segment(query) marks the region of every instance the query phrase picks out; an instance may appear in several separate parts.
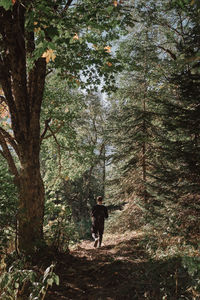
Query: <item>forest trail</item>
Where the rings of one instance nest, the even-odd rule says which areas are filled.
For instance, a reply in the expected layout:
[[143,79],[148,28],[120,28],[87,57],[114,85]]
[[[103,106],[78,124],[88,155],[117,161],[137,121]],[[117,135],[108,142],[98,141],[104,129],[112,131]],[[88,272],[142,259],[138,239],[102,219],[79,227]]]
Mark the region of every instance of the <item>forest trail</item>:
[[[63,256],[58,263],[55,272],[60,276],[60,285],[55,287],[46,294],[45,300],[67,300],[71,299],[92,300],[121,300],[129,299],[138,300],[149,299],[153,300],[170,299],[178,299],[182,292],[186,288],[185,284],[179,285],[179,279],[177,273],[177,261],[170,260],[164,261],[156,261],[149,258],[144,244],[142,242],[144,235],[140,232],[130,232],[123,235],[110,235],[106,234],[104,238],[104,245],[100,248],[93,248],[94,241],[85,241],[78,245],[71,251],[70,256]],[[169,287],[170,291],[168,293],[169,297],[165,297],[161,287]]]

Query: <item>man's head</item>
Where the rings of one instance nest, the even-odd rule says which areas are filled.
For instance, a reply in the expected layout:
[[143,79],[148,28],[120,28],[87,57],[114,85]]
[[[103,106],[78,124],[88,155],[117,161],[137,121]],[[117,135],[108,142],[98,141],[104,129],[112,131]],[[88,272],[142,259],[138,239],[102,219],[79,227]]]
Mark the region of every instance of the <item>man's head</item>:
[[97,202],[100,206],[102,204],[103,200],[102,196],[98,196],[97,198]]

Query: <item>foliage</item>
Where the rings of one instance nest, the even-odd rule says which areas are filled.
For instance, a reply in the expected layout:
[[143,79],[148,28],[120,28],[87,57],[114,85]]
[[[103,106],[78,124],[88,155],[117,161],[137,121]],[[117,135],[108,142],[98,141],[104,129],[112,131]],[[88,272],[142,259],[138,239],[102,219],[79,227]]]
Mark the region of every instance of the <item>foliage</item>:
[[[152,19],[153,25],[163,28],[165,42],[166,46],[160,46],[163,51],[170,56],[164,60],[168,61],[168,70],[166,70],[169,95],[165,95],[158,101],[160,102],[159,113],[163,116],[161,120],[162,134],[157,138],[163,150],[157,158],[153,184],[157,191],[157,200],[164,204],[166,211],[163,215],[168,217],[168,225],[173,232],[177,234],[181,232],[188,237],[199,233],[199,186],[198,182],[199,170],[199,136],[197,132],[199,127],[199,93],[195,91],[199,90],[199,21],[199,12],[193,6],[188,10],[181,11],[169,5],[167,14],[164,21],[161,12],[159,18]],[[178,18],[176,23],[175,18]]]
[[[119,4],[115,6],[111,0],[105,0],[102,4],[95,0],[82,1],[78,1],[70,5],[65,1],[57,1],[56,6],[54,1],[49,2],[48,0],[39,1],[34,4],[34,11],[30,12],[31,6],[27,11],[27,30],[30,31],[34,30],[37,36],[36,47],[30,60],[30,66],[33,62],[33,59],[38,59],[42,54],[50,65],[48,66],[50,70],[54,68],[58,69],[62,78],[67,78],[68,84],[72,87],[79,86],[84,87],[89,84],[92,87],[91,83],[99,85],[101,76],[102,76],[105,82],[104,89],[108,90],[108,87],[112,88],[114,82],[112,73],[120,70],[120,64],[111,54],[111,41],[119,37],[119,32],[126,29],[127,24],[132,25],[131,17],[128,11]],[[43,15],[40,14],[43,10]]]
[[7,168],[6,163],[1,157],[0,160],[0,246],[0,251],[1,253],[5,253],[10,243],[13,244],[13,241],[16,234],[16,224],[17,204],[17,191],[15,185],[14,187],[13,179],[9,172]]
[[[121,69],[119,62],[111,51],[111,41],[119,37],[120,32],[125,31],[127,25],[132,25],[129,7],[121,2],[91,0],[84,1],[60,0],[56,1],[52,0],[33,1],[15,0],[2,0],[0,4],[0,35],[1,47],[0,52],[1,56],[0,63],[0,81],[3,91],[0,104],[8,106],[10,114],[10,127],[6,132],[2,126],[0,132],[0,144],[2,148],[1,154],[6,158],[9,164],[9,169],[15,177],[15,182],[18,186],[19,192],[20,207],[18,216],[19,226],[19,249],[28,252],[34,251],[42,241],[43,236],[44,187],[40,172],[40,163],[39,159],[41,143],[44,139],[48,128],[52,136],[56,142],[55,131],[51,131],[48,119],[45,119],[43,126],[40,126],[40,116],[46,78],[48,74],[57,72],[61,78],[66,80],[68,87],[74,88],[78,86],[95,90],[101,83],[103,77],[102,85],[108,90],[113,88],[114,80],[113,74]],[[68,121],[73,116],[69,114],[64,120]],[[58,126],[54,123],[53,129],[58,130]],[[73,133],[71,127],[68,132]],[[43,127],[43,133],[39,129]],[[79,102],[79,97],[75,100]],[[60,118],[62,113],[60,108]]]
[[148,185],[151,181],[151,174],[153,166],[152,161],[154,152],[156,148],[155,137],[157,134],[157,117],[154,110],[155,85],[158,84],[158,76],[156,73],[157,58],[155,49],[151,44],[151,38],[144,29],[143,31],[130,33],[124,42],[122,42],[118,54],[124,62],[125,68],[124,75],[120,77],[120,87],[117,93],[114,94],[111,100],[110,124],[108,127],[109,135],[113,146],[112,161],[121,172],[117,175],[122,185],[122,192],[128,197],[132,197],[137,195],[146,202],[150,195],[148,192]]
[[2,300],[17,299],[30,299],[34,300],[35,299],[42,300],[44,299],[48,289],[50,287],[55,283],[55,284],[59,285],[59,277],[53,272],[56,265],[52,264],[42,272],[39,269],[27,267],[27,263],[24,262],[22,258],[21,260],[18,259],[10,266],[8,270],[4,270],[4,273],[0,277],[0,295]]
[[[114,147],[114,162],[119,161],[115,171],[116,177],[113,181],[116,185],[119,197],[133,201],[136,205],[143,206],[146,222],[153,224],[159,228],[166,229],[174,235],[182,233],[186,237],[192,241],[199,233],[199,154],[199,136],[197,132],[199,125],[199,36],[199,12],[192,6],[187,9],[181,10],[168,1],[150,1],[140,2],[136,3],[134,12],[139,24],[127,37],[125,47],[122,42],[118,52],[123,61],[127,70],[124,74],[124,80],[120,82],[120,91],[113,96],[114,101],[112,117],[110,121],[110,128],[114,136],[112,140]],[[141,200],[146,191],[146,206]],[[146,43],[141,46],[144,41],[146,36]],[[145,63],[147,72],[145,73]],[[146,83],[146,93],[144,88]]]
[[[99,96],[94,94],[86,95],[77,90],[70,90],[64,80],[60,81],[54,75],[49,77],[42,109],[42,117],[43,125],[49,121],[46,134],[47,139],[44,137],[41,150],[41,158],[42,172],[46,189],[46,208],[45,219],[54,219],[54,226],[50,226],[56,235],[55,229],[63,234],[69,235],[67,239],[77,239],[77,234],[82,238],[90,235],[90,215],[89,211],[94,203],[94,199],[98,195],[103,193],[103,162],[104,158],[103,154],[104,146],[104,110],[101,104],[101,100]],[[56,222],[57,209],[60,205],[69,212],[65,219],[60,222]],[[62,231],[60,227],[64,221]],[[52,230],[47,234],[51,236]],[[76,235],[73,230],[76,230]],[[45,229],[47,232],[47,225]]]
[[72,242],[77,240],[77,234],[75,231],[75,226],[71,216],[71,212],[69,206],[61,200],[58,200],[58,193],[57,196],[57,202],[55,197],[53,199],[53,195],[49,196],[48,200],[46,201],[45,210],[44,233],[47,244],[57,252],[68,252],[69,246]]
[[184,267],[185,268],[192,279],[192,283],[189,289],[194,298],[194,299],[198,299],[198,298],[200,295],[200,261],[199,257],[192,257],[186,256],[182,258],[182,263]]
[[[147,252],[150,256],[152,260],[156,260],[157,261],[162,260],[167,262],[168,260],[173,259],[176,266],[176,283],[179,288],[187,275],[187,290],[184,291],[188,297],[192,297],[191,299],[197,300],[200,295],[200,284],[199,280],[200,270],[199,249],[199,245],[192,245],[185,239],[181,236],[173,236],[167,232],[159,231],[154,230],[154,233],[152,233],[152,226],[146,226],[145,231],[146,235],[141,242],[142,245],[145,245]],[[183,276],[184,272],[186,274]]]

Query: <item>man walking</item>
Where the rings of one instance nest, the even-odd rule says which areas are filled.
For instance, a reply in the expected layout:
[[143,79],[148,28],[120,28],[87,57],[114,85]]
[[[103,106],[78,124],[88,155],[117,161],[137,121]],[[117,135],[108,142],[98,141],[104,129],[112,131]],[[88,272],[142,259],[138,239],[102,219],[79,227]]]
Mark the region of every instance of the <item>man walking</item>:
[[[97,199],[97,203],[92,209],[92,214],[91,212],[92,218],[92,237],[93,237],[95,241],[94,246],[96,248],[98,244],[98,248],[99,247],[101,247],[102,240],[103,236],[104,228],[104,224],[105,218],[108,218],[108,211],[106,207],[102,204],[103,200],[104,199],[100,196],[98,196]],[[99,246],[98,243],[98,241],[99,242]]]

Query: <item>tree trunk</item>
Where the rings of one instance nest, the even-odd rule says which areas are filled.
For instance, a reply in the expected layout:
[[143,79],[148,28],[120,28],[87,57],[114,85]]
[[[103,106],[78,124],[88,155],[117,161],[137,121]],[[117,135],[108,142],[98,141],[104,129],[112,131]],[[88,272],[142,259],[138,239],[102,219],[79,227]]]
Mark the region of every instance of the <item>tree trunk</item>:
[[[24,120],[23,124],[19,130],[17,136],[20,158],[21,167],[19,173],[19,212],[18,216],[19,232],[19,250],[28,253],[32,253],[43,244],[43,228],[44,206],[44,186],[40,171],[40,145],[41,141],[40,136],[40,112],[43,94],[45,78],[45,73],[46,65],[44,61],[40,60],[37,63],[31,75],[32,87],[29,97],[30,104],[29,109],[29,117],[21,115]],[[20,131],[23,134],[19,134]]]
[[102,178],[103,184],[103,198],[105,198],[105,193],[106,181],[105,183],[106,179],[106,151],[105,144],[103,144],[103,152],[102,150],[103,154],[102,152],[103,166],[103,174]]
[[41,247],[43,242],[43,228],[44,206],[44,187],[40,172],[39,157],[38,153],[32,153],[32,154],[24,158],[21,171],[19,177],[19,202],[18,225],[18,244],[20,252],[24,252],[28,254],[34,253],[37,249]]
[[[44,205],[44,187],[40,172],[40,164],[39,160],[41,139],[40,136],[40,114],[45,82],[46,72],[46,59],[41,57],[36,60],[31,70],[27,66],[27,57],[31,58],[34,50],[34,33],[29,33],[25,32],[25,7],[20,1],[16,1],[11,10],[6,11],[1,7],[0,23],[1,27],[0,33],[2,40],[2,54],[0,58],[0,81],[5,97],[5,103],[9,108],[11,124],[13,132],[11,134],[0,127],[0,144],[3,150],[2,153],[8,162],[10,170],[15,177],[15,182],[18,186],[19,194],[18,229],[18,246],[20,251],[26,254],[32,254],[40,247],[43,242],[43,227]],[[16,165],[17,156],[19,160]]]

